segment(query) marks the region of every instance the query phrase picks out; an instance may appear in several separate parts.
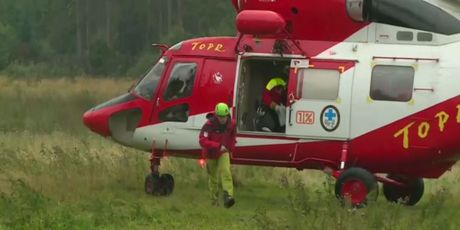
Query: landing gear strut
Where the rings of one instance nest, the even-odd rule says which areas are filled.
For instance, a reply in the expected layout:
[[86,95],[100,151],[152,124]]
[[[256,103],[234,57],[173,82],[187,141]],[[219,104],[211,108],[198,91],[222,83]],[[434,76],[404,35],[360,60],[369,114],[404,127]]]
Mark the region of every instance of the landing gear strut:
[[160,174],[159,169],[161,156],[156,154],[155,153],[155,147],[153,144],[152,148],[152,152],[150,160],[151,166],[151,173],[146,176],[144,186],[145,192],[148,194],[158,196],[168,196],[173,192],[174,188],[174,179],[172,175],[168,174]]

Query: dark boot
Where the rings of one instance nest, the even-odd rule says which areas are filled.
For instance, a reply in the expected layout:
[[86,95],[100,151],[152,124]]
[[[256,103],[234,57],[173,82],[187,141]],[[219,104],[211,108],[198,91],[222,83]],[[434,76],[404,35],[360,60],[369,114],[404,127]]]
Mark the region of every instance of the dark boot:
[[224,205],[227,209],[228,208],[232,207],[235,203],[235,201],[233,197],[228,194],[228,192],[224,191],[223,195],[224,197]]

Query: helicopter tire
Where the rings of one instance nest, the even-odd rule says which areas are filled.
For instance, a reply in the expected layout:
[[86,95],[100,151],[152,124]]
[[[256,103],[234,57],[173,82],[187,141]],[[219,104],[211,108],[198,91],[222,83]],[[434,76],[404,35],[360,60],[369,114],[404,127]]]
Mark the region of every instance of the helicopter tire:
[[175,185],[173,176],[169,174],[162,174],[160,178],[161,186],[163,190],[161,195],[168,196],[173,192]]
[[399,203],[404,205],[411,206],[415,205],[422,198],[424,191],[424,182],[422,178],[409,179],[399,176],[393,175],[389,175],[388,178],[404,183],[407,187],[404,188],[387,183],[383,184],[383,192],[386,199],[391,202]]
[[160,179],[159,175],[151,173],[145,177],[144,190],[147,194],[152,195],[158,195],[160,192]]
[[335,193],[337,198],[341,201],[343,205],[349,205],[355,208],[360,208],[365,207],[368,203],[368,201],[376,201],[378,194],[378,185],[376,180],[373,174],[366,170],[362,168],[357,167],[353,167],[346,170],[339,176],[336,182],[335,187]]

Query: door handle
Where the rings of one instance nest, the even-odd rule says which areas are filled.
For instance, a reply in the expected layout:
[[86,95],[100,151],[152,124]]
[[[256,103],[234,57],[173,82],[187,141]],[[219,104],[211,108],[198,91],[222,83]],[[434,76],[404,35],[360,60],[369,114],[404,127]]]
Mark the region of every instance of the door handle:
[[292,109],[293,111],[292,106],[289,106],[289,120],[288,118],[289,122],[288,120],[289,126],[290,126],[294,125],[292,123],[292,119],[291,114],[292,116]]
[[288,97],[288,105],[291,106],[295,101],[295,97],[293,93],[291,92]]

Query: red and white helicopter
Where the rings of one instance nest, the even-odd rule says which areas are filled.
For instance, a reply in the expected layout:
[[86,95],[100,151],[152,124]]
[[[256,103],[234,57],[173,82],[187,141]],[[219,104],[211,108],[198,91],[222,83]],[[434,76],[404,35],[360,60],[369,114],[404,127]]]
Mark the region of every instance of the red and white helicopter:
[[[232,117],[237,123],[237,147],[230,157],[233,164],[270,166],[325,170],[329,172],[337,179],[335,193],[340,198],[348,197],[356,207],[364,204],[378,188],[377,182],[382,182],[384,195],[390,201],[413,205],[421,199],[424,191],[423,178],[438,178],[455,164],[460,156],[460,22],[453,12],[432,1],[412,0],[399,1],[387,0],[332,0],[312,1],[276,0],[231,0],[237,12],[236,23],[239,34],[235,37],[210,37],[187,40],[170,47],[158,45],[163,53],[150,71],[127,93],[93,108],[84,114],[83,121],[92,131],[126,146],[152,152],[151,167],[152,173],[146,177],[146,192],[167,195],[174,189],[174,178],[168,174],[159,175],[160,159],[166,154],[176,157],[199,158],[201,150],[198,141],[200,129],[218,102],[225,102],[232,106]],[[260,128],[262,116],[256,105],[261,99],[264,87],[271,77],[281,77],[287,82],[286,125],[284,132],[265,132]]]

